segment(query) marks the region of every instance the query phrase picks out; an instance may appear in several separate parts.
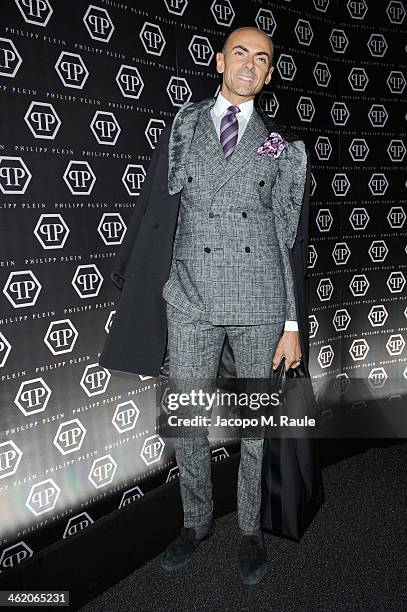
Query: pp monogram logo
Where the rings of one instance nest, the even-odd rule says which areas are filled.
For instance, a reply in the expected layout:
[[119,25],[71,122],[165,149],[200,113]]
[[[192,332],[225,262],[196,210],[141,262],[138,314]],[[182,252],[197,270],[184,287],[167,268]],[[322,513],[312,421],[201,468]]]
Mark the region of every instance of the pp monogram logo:
[[278,111],[279,107],[279,103],[276,96],[274,92],[262,91],[259,98],[259,105],[266,114],[270,117],[274,118]]
[[396,162],[402,162],[405,156],[406,148],[403,141],[397,139],[393,139],[390,143],[387,148],[387,152],[391,161]]
[[78,266],[72,281],[72,284],[79,296],[82,298],[96,297],[98,294],[103,281],[103,277],[95,264],[90,264],[86,265],[82,265]]
[[349,118],[350,114],[348,108],[344,102],[336,102],[332,105],[331,112],[331,117],[335,125],[345,126]]
[[318,228],[320,232],[329,232],[333,222],[332,214],[330,210],[321,208],[318,212],[316,219],[316,223]]
[[279,58],[276,66],[281,79],[291,81],[294,79],[297,69],[294,60],[292,56],[287,54],[280,54]]
[[161,55],[166,43],[165,39],[159,26],[155,24],[149,22],[145,22],[139,35],[142,43],[147,53],[159,56]]
[[116,77],[116,81],[123,96],[128,98],[139,99],[139,98],[144,87],[144,83],[137,68],[133,66],[122,64]]
[[142,459],[147,466],[160,461],[165,446],[164,442],[159,434],[156,434],[145,439],[143,445],[140,455]]
[[51,322],[44,337],[44,342],[51,352],[52,354],[56,355],[65,354],[73,351],[78,336],[78,332],[72,322],[68,319],[60,320]]
[[349,247],[346,242],[339,242],[335,244],[332,253],[333,258],[336,265],[345,265],[350,257],[351,252]]
[[63,539],[71,536],[76,534],[85,529],[94,522],[87,512],[83,512],[71,518],[68,521],[62,537]]
[[89,480],[96,489],[106,486],[112,482],[115,473],[117,468],[117,465],[113,458],[108,454],[97,459],[93,462],[88,478]]
[[2,291],[14,308],[21,308],[35,305],[37,299],[42,287],[32,271],[29,270],[11,272]]
[[341,54],[345,53],[347,47],[349,43],[349,41],[344,31],[345,30],[339,30],[334,28],[331,33],[329,39],[333,52]]
[[32,102],[27,111],[24,118],[33,136],[38,139],[54,139],[60,127],[61,122],[55,110],[52,105],[48,103]]
[[389,184],[387,178],[383,173],[374,173],[369,180],[368,185],[372,195],[376,196],[380,195],[384,195],[387,189]]
[[403,351],[405,347],[405,340],[401,334],[392,334],[386,344],[386,348],[389,354],[389,355],[393,356],[400,355]]
[[21,157],[0,156],[0,188],[3,194],[24,194],[32,177],[30,172]]
[[317,360],[321,368],[327,368],[331,366],[333,360],[334,354],[334,352],[331,346],[332,345],[324,345],[326,346],[322,346],[318,354]]
[[333,285],[330,279],[331,278],[324,278],[319,281],[319,283],[317,289],[317,294],[321,302],[322,301],[328,301],[331,299],[333,291]]
[[389,2],[387,7],[386,12],[391,23],[396,24],[402,24],[404,20],[406,13],[403,4],[400,0],[393,0]]
[[392,294],[397,293],[401,293],[405,287],[406,281],[404,275],[401,271],[397,271],[391,273],[387,279],[386,284]]
[[89,397],[91,397],[105,392],[111,376],[110,372],[104,368],[103,368],[97,363],[89,364],[85,369],[80,382],[81,386]]
[[332,152],[332,146],[328,137],[319,136],[317,140],[315,145],[315,149],[317,156],[319,160],[327,161],[330,157]]
[[374,240],[371,244],[368,250],[368,253],[373,263],[383,262],[387,256],[389,251],[387,246],[384,240]]
[[169,13],[178,15],[182,16],[188,4],[188,0],[164,0],[164,2]]
[[358,162],[364,162],[366,159],[370,149],[365,139],[363,138],[354,138],[349,146],[348,150],[353,161]]
[[4,335],[0,330],[0,367],[4,366],[7,360],[9,354],[11,350],[11,345],[8,341]]
[[171,102],[173,106],[181,107],[185,103],[189,101],[192,95],[191,90],[185,78],[178,77],[172,76],[167,86],[166,90]]
[[314,68],[313,73],[316,82],[319,87],[328,87],[331,78],[331,74],[328,65],[324,62],[317,62]]
[[347,8],[350,15],[352,19],[363,20],[366,15],[368,8],[366,4],[365,0],[348,0],[347,4]]
[[271,10],[262,8],[258,10],[255,20],[256,25],[262,30],[266,32],[268,36],[272,37],[274,33],[275,29],[277,25],[274,17]]
[[372,327],[378,327],[383,326],[388,317],[388,313],[384,305],[374,305],[370,310],[368,315],[368,319]]
[[155,149],[158,139],[162,131],[165,126],[164,120],[158,119],[150,119],[146,128],[145,133],[148,142],[151,148]]
[[363,91],[365,90],[369,80],[366,72],[363,68],[353,67],[348,76],[348,81],[350,84],[353,91]]
[[312,29],[310,22],[299,18],[294,29],[298,43],[306,46],[310,46],[314,35]]
[[47,479],[34,485],[31,489],[25,505],[36,517],[46,512],[49,512],[54,509],[61,491],[58,485],[51,479]]
[[25,381],[21,384],[14,400],[14,402],[25,416],[29,416],[36,413],[44,411],[51,395],[51,390],[41,377]]
[[117,405],[115,412],[112,419],[112,423],[116,429],[119,433],[123,433],[130,430],[134,428],[137,422],[140,412],[139,408],[137,406],[132,400],[128,400]]
[[115,28],[106,9],[90,4],[83,18],[84,23],[92,39],[103,42],[109,42]]
[[121,130],[121,129],[113,113],[105,111],[97,111],[92,120],[90,127],[96,139],[99,144],[112,146],[115,145]]
[[89,75],[89,73],[80,55],[63,51],[60,55],[55,65],[55,69],[62,82],[65,87],[80,89],[83,89],[85,83]]
[[195,64],[208,66],[210,63],[214,54],[214,52],[208,38],[202,36],[194,35],[188,47],[191,56]]
[[319,328],[319,324],[314,314],[310,315],[309,316],[309,336],[310,338],[314,338],[316,336],[318,328]]
[[406,214],[404,210],[401,206],[397,206],[391,208],[387,216],[387,219],[390,225],[394,229],[401,229],[405,222],[406,218]]
[[33,552],[31,548],[23,542],[19,542],[5,549],[4,549],[1,555],[0,560],[0,573],[2,570],[9,570],[21,563],[32,556]]
[[68,165],[64,173],[63,178],[69,189],[73,195],[90,195],[96,180],[96,177],[88,162],[84,161],[71,160]]
[[334,327],[337,332],[341,331],[345,331],[349,325],[351,318],[349,313],[347,309],[340,309],[336,310],[332,320]]
[[317,11],[324,12],[324,14],[327,10],[329,6],[329,0],[313,0],[314,6]]
[[54,438],[53,443],[63,456],[80,449],[86,434],[86,430],[80,421],[77,418],[60,424]]
[[230,0],[214,0],[211,6],[211,11],[214,17],[217,24],[228,27],[231,26],[235,16],[235,13],[231,4]]
[[0,444],[0,479],[7,477],[16,473],[19,464],[23,453],[12,440],[10,440]]
[[179,467],[176,465],[170,469],[167,475],[166,482],[167,483],[179,478]]
[[314,245],[312,244],[311,243],[308,247],[307,268],[314,268],[317,260],[318,259],[318,255]]
[[124,507],[138,500],[144,495],[142,491],[139,486],[136,486],[124,492],[122,496],[121,500],[119,504],[119,509]]
[[33,232],[44,250],[53,249],[60,249],[64,247],[67,238],[70,231],[64,220],[60,214],[42,214],[39,219]]
[[354,297],[363,297],[367,292],[370,284],[365,274],[360,275],[354,275],[349,283],[349,287]]
[[349,349],[349,352],[354,362],[355,361],[359,361],[365,359],[370,348],[366,340],[364,338],[360,339],[354,339]]
[[382,388],[384,385],[388,377],[383,367],[373,368],[368,376],[368,380],[371,387],[375,389]]
[[146,174],[145,170],[143,166],[139,164],[128,164],[126,168],[122,177],[122,181],[127,191],[130,196],[139,196],[145,179]]
[[43,27],[47,25],[50,18],[53,12],[53,10],[48,0],[15,0],[16,4],[20,11],[25,21],[32,24]]
[[386,108],[381,104],[373,104],[370,108],[368,113],[368,117],[370,122],[373,127],[383,127],[387,121],[388,115]]
[[221,448],[211,449],[211,461],[214,463],[224,460],[230,456],[225,447],[219,447]]
[[344,173],[336,173],[331,183],[332,188],[334,193],[337,197],[345,197],[350,187],[350,183],[346,174]]
[[393,71],[389,75],[386,81],[390,91],[396,94],[402,94],[406,85],[406,81],[404,75],[401,71]]
[[22,62],[22,59],[15,46],[12,40],[0,37],[0,75],[13,78],[16,74]]
[[368,48],[370,52],[373,57],[383,57],[385,54],[388,48],[387,42],[383,34],[379,33],[373,33],[370,37],[367,44]]
[[370,219],[369,215],[365,207],[354,207],[349,217],[349,221],[352,227],[356,231],[360,231],[365,229]]
[[99,223],[97,230],[103,241],[107,245],[117,245],[121,244],[127,228],[120,214],[121,213],[104,213]]

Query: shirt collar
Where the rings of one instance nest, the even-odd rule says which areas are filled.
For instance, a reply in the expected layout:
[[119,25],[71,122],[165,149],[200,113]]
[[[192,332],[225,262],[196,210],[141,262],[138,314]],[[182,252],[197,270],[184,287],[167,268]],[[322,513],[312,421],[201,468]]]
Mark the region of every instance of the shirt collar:
[[[215,103],[213,107],[214,112],[218,116],[222,115],[225,111],[231,104],[223,95],[219,92]],[[240,103],[242,104],[237,105],[245,117],[247,121],[249,120],[251,115],[253,111],[253,99],[246,102]]]

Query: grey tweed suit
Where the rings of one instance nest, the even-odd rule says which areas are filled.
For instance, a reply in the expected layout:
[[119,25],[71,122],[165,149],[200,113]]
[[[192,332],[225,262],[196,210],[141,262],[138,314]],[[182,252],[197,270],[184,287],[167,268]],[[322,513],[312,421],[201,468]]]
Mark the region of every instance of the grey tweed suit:
[[[305,185],[306,152],[303,141],[289,142],[277,160],[256,155],[256,150],[269,134],[255,108],[238,144],[229,159],[225,160],[209,109],[216,102],[213,98],[198,104],[201,112],[196,122],[195,105],[184,105],[174,120],[171,149],[179,154],[177,175],[183,177],[182,184],[174,185],[174,190],[182,189],[170,274],[161,294],[167,302],[168,348],[171,357],[169,374],[172,379],[215,379],[226,333],[235,358],[237,376],[243,378],[266,378],[271,376],[273,356],[286,320],[297,320],[292,273],[287,248],[293,245],[300,212],[298,205]],[[210,446],[206,435],[195,438],[175,438],[174,443],[180,474],[180,485],[184,511],[184,526],[189,527],[205,524],[213,514]],[[238,483],[238,526],[245,531],[254,531],[260,527],[262,438],[242,438]],[[188,130],[191,117],[195,119],[193,138]],[[292,190],[299,190],[292,199]]]

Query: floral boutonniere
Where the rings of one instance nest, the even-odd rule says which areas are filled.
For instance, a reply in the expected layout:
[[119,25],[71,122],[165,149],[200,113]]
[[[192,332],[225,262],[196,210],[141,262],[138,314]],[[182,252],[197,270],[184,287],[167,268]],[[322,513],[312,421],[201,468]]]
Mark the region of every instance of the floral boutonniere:
[[272,157],[274,159],[278,158],[285,147],[284,140],[280,134],[276,132],[271,132],[266,139],[262,144],[256,151],[257,155],[268,157]]

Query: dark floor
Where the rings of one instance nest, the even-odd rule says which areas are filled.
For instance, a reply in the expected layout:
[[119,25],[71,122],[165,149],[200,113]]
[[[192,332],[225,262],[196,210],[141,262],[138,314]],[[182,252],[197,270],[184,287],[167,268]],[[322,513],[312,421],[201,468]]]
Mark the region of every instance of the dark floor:
[[215,536],[200,546],[187,568],[169,573],[161,568],[157,557],[82,608],[81,612],[100,611],[110,612],[119,611],[207,611],[226,612],[230,611],[333,612],[407,611],[407,444],[375,449],[323,469],[326,501],[299,544],[266,534],[266,542],[269,560],[267,572],[261,583],[253,587],[246,587],[241,583],[237,562],[238,540],[237,517],[234,513],[217,520]]

